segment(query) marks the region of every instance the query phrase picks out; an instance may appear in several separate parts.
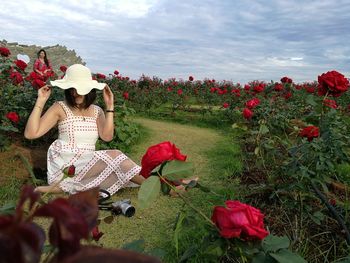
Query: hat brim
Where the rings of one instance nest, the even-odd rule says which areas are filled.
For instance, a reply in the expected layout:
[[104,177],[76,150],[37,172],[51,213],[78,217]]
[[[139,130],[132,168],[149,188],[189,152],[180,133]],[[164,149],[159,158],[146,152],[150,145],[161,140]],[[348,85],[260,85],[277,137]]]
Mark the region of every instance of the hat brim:
[[76,89],[78,94],[81,95],[85,95],[87,94],[93,89],[103,90],[106,85],[105,83],[100,83],[95,80],[87,81],[83,81],[77,82],[69,81],[65,79],[59,79],[61,80],[50,81],[51,86],[56,86],[60,88],[66,90],[64,89],[74,88]]

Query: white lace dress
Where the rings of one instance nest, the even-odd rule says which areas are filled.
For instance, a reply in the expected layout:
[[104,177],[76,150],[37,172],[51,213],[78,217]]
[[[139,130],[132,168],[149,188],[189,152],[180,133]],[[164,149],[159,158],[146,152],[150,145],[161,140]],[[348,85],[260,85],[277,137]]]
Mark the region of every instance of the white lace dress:
[[[91,105],[94,109],[94,117],[75,116],[66,104],[60,100],[59,104],[64,110],[66,114],[66,118],[58,123],[58,128],[59,136],[50,146],[47,153],[48,183],[51,185],[57,182],[62,190],[71,194],[89,189],[97,186],[108,191],[113,194],[123,187],[130,186],[129,180],[139,173],[142,168],[135,163],[119,150],[95,150],[95,145],[98,138],[97,119],[102,109],[95,105]],[[76,168],[74,177],[63,179],[63,169],[69,166],[73,164]]]

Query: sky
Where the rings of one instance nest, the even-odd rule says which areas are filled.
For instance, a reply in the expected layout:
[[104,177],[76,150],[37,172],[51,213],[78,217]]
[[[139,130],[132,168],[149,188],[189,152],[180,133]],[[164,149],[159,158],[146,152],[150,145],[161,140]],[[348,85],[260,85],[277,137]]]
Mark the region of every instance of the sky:
[[244,83],[255,80],[270,81],[279,81],[281,77],[287,76],[298,82],[317,80],[317,76],[331,70],[335,70],[350,78],[350,0],[344,0],[200,0],[78,0],[62,1],[16,0],[3,2],[0,12],[0,40],[22,44],[45,46],[64,45],[70,50],[74,49],[92,71],[106,74],[113,73],[116,69],[124,76],[128,76],[133,79],[139,79],[141,75],[156,76],[162,79],[174,78],[187,80],[190,75],[198,81],[206,78]]

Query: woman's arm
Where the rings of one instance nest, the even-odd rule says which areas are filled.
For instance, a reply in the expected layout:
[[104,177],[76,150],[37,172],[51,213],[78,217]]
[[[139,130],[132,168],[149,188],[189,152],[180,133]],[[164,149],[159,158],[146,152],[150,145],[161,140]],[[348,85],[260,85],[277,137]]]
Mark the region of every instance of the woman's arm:
[[50,129],[56,125],[59,119],[59,105],[57,104],[52,105],[45,113],[43,116],[41,116],[44,106],[51,93],[50,87],[44,86],[38,90],[38,97],[36,101],[35,105],[30,115],[25,128],[24,134],[25,138],[30,139],[35,139],[40,137],[47,133]]
[[107,111],[105,115],[103,112],[104,111],[100,111],[97,122],[98,129],[99,135],[101,139],[107,142],[112,140],[114,136],[114,112],[107,112],[112,110],[114,110],[114,98],[113,94],[108,85],[107,84],[103,91],[103,95],[106,106]]

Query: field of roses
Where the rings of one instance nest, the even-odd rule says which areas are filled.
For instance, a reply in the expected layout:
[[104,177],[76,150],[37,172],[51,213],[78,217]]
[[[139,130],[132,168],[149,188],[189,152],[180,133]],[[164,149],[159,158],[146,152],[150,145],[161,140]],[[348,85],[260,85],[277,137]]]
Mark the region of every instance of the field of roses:
[[[209,127],[223,131],[240,144],[244,163],[240,174],[232,173],[232,180],[239,178],[244,200],[227,200],[224,206],[215,206],[211,218],[197,211],[208,222],[210,245],[220,248],[216,258],[229,262],[306,262],[350,262],[350,214],[350,165],[349,161],[350,147],[350,110],[349,79],[335,70],[316,75],[317,81],[305,83],[294,83],[290,77],[283,77],[277,82],[254,81],[244,84],[212,79],[196,80],[192,75],[186,80],[172,78],[165,80],[143,76],[136,80],[123,76],[117,70],[107,76],[100,73],[93,74],[96,79],[108,83],[115,95],[120,118],[116,119],[117,128],[114,140],[109,143],[99,143],[98,147],[128,150],[139,135],[137,127],[125,119],[133,114]],[[67,67],[63,64],[60,71],[44,80],[32,72],[23,61],[9,59],[9,49],[0,47],[0,150],[5,151],[13,142],[33,146],[50,143],[53,134],[49,134],[36,143],[25,141],[22,137],[24,127],[37,95],[36,90],[44,85],[48,80],[62,77]],[[175,147],[175,154],[156,160],[145,160],[153,166],[148,168],[147,180],[140,190],[144,192],[145,187],[155,190],[153,196],[144,198],[144,202],[152,202],[161,188],[171,189],[173,180],[178,179],[172,171],[179,169],[183,172],[190,169],[180,163],[185,160],[175,146],[159,145],[159,151],[164,151],[164,147]],[[23,203],[26,198],[31,201],[31,209],[39,197],[27,189],[23,194],[14,218],[24,218]],[[70,229],[67,222],[63,222],[62,216],[49,212],[49,207],[43,206],[36,213],[33,208],[31,218],[45,214],[55,219],[54,223]],[[55,236],[55,244],[63,250],[57,255],[65,258],[67,245],[61,237]],[[83,206],[85,201],[73,198],[64,205]],[[80,239],[87,236],[83,234],[72,239],[78,251]],[[62,94],[54,89],[52,100],[62,99]],[[90,225],[84,231],[91,231],[94,220],[90,218]],[[199,184],[191,185],[205,191],[209,190]],[[35,252],[40,253],[39,240]],[[4,221],[0,221],[0,231]],[[60,207],[57,201],[54,208]]]

